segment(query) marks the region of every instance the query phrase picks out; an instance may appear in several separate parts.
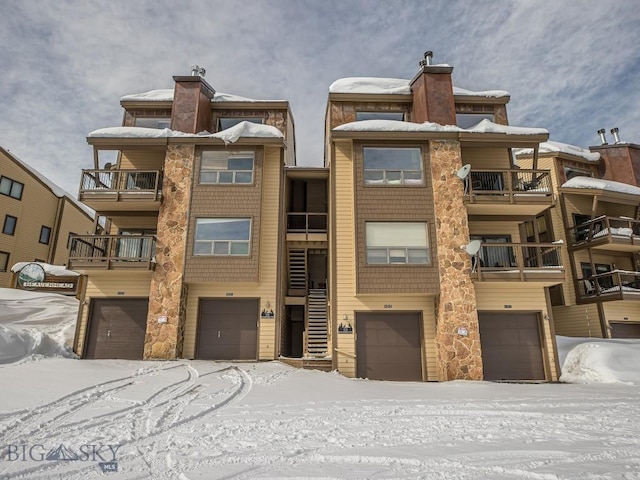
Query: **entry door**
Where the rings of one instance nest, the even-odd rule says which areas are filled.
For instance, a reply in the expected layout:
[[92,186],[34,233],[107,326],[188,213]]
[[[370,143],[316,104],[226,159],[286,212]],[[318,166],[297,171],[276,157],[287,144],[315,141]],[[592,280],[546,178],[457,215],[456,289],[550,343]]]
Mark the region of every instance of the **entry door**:
[[422,369],[420,333],[420,313],[389,313],[356,313],[356,341],[357,373],[358,377],[379,380],[422,381]]
[[257,356],[257,324],[259,316],[259,299],[223,299],[200,299],[197,339],[197,351],[196,355],[198,359],[219,360],[255,360]]
[[143,358],[148,308],[148,299],[93,299],[90,312],[88,337],[85,358],[100,359],[125,359],[138,360]]

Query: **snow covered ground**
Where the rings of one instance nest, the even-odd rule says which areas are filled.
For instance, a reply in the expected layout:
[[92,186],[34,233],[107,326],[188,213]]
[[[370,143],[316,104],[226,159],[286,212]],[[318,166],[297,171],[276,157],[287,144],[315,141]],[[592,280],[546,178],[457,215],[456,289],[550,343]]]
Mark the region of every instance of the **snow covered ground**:
[[[561,339],[561,351],[567,362],[586,365],[591,352],[598,352],[584,376],[577,379],[599,383],[526,385],[460,381],[436,384],[355,380],[331,373],[298,370],[279,363],[230,363],[195,361],[149,362],[121,361],[81,361],[34,352],[5,360],[0,369],[0,479],[79,479],[96,478],[133,479],[334,479],[430,478],[437,479],[640,479],[640,378],[627,366],[615,366],[616,362],[638,365],[640,345],[633,341],[624,341],[622,353],[600,355],[611,343],[593,339]],[[38,321],[57,340],[65,336],[55,330],[55,317],[64,330],[73,314],[73,299],[66,314],[56,299],[14,300],[0,289],[0,325],[31,337]],[[613,367],[607,377],[595,378],[608,361]],[[5,337],[0,352],[12,343]]]

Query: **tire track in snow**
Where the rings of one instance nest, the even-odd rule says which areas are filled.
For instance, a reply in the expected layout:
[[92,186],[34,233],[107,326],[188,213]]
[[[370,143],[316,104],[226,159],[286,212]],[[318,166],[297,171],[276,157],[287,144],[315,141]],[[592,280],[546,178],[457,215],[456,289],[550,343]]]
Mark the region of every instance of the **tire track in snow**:
[[[120,447],[136,447],[134,451],[121,455],[122,449],[118,453],[118,462],[122,462],[129,458],[144,459],[141,449],[147,448],[152,461],[143,460],[154,479],[167,480],[185,476],[178,467],[177,462],[169,462],[168,456],[162,460],[156,455],[158,443],[164,440],[163,435],[180,426],[185,425],[221,409],[232,402],[240,400],[251,390],[253,382],[248,374],[236,366],[227,367],[201,375],[190,365],[183,364],[169,368],[187,367],[187,378],[163,387],[155,392],[144,401],[113,413],[108,413],[95,418],[55,426],[55,435],[86,435],[87,431],[108,423],[112,425],[118,420],[135,419],[139,413],[146,411],[150,414],[154,409],[167,407],[154,422],[148,415],[143,425],[138,422],[133,421],[132,439],[119,442]],[[197,413],[181,418],[186,407],[200,397],[191,394],[198,389],[200,378],[212,375],[219,375],[223,378],[230,376],[235,386],[216,392],[225,395],[223,399]],[[35,478],[49,479],[54,471],[60,467],[69,465],[68,461],[49,461],[44,465],[40,465],[10,473],[0,473],[0,479]],[[96,471],[97,467],[95,463],[90,463],[78,469],[65,470],[62,479],[85,479],[87,475]],[[49,410],[57,406],[63,406],[65,399],[72,399],[75,395],[98,387],[98,385],[68,395],[48,404]],[[47,437],[53,434],[49,428],[38,431]],[[100,385],[130,379],[124,377]],[[87,423],[97,418],[101,418],[99,422]],[[67,418],[64,414],[58,417]],[[149,423],[155,423],[149,428]]]

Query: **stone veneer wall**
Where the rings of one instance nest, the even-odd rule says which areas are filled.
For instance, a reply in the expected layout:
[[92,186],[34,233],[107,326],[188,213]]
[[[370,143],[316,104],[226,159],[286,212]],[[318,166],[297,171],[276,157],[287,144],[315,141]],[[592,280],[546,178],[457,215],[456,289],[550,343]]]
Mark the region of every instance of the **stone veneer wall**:
[[[439,376],[439,380],[444,381],[459,379],[478,380],[483,379],[483,372],[475,289],[470,276],[471,270],[470,258],[463,247],[469,242],[469,232],[467,212],[463,200],[463,185],[455,174],[462,165],[460,146],[458,141],[431,141],[430,146],[430,155],[436,222],[437,255],[439,264],[440,294],[437,312],[436,342]],[[465,336],[458,333],[458,328],[465,328],[469,334]]]
[[[195,152],[195,147],[190,145],[169,145],[164,166],[163,191],[163,200],[158,217],[158,229],[156,249],[156,267],[152,276],[149,298],[149,308],[144,350],[144,359],[175,359],[181,354],[184,317],[184,310],[181,306],[184,293],[183,282],[189,209]],[[158,323],[159,316],[167,316],[167,323]]]

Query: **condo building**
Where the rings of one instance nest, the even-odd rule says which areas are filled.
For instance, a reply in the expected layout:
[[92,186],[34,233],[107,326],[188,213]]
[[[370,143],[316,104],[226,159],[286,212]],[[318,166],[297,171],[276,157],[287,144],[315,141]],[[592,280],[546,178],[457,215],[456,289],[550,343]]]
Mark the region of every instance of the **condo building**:
[[[574,302],[597,308],[572,276],[593,277],[602,262],[592,255],[591,271],[579,269],[596,247],[579,247],[551,230],[560,228],[566,205],[594,203],[585,189],[575,193],[557,173],[559,164],[539,147],[549,140],[546,129],[508,125],[507,91],[471,91],[453,86],[451,65],[433,65],[428,53],[413,79],[340,78],[329,87],[325,126],[325,159],[322,167],[296,167],[293,115],[286,100],[255,100],[216,92],[196,67],[190,76],[174,76],[174,88],[122,97],[123,125],[92,131],[87,138],[94,150],[93,167],[83,170],[79,198],[103,218],[106,232],[72,236],[69,268],[87,275],[80,309],[74,349],[83,358],[254,360],[280,359],[302,367],[337,370],[345,376],[387,380],[439,381],[462,379],[557,381],[559,374],[555,338],[558,320]],[[568,164],[595,168],[585,156],[569,155]],[[616,261],[617,269],[632,268],[620,259],[633,256],[628,248]],[[637,218],[635,212],[614,208],[609,214]],[[579,223],[590,239],[589,221]],[[599,296],[607,295],[604,286],[594,287]]]

